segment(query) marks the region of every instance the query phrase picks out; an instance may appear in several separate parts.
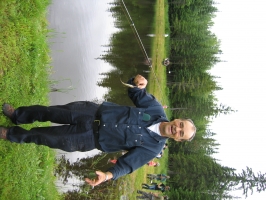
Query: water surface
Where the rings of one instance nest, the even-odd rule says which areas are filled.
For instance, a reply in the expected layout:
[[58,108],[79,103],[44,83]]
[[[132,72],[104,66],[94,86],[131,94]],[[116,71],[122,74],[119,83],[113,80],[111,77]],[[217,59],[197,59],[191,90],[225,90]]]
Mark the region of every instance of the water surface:
[[[51,75],[51,79],[58,83],[52,87],[62,92],[52,92],[50,96],[51,105],[65,104],[74,101],[91,100],[97,98],[102,99],[107,90],[101,87],[97,86],[97,82],[101,79],[100,73],[109,71],[113,67],[102,60],[95,60],[107,49],[102,45],[108,45],[111,34],[116,31],[113,24],[113,19],[108,11],[110,0],[77,0],[73,1],[65,0],[53,0],[49,8],[47,17],[49,22],[49,29],[52,30],[51,36],[49,40],[51,51],[50,55],[52,59],[51,65],[53,69],[53,73]],[[97,150],[84,153],[77,152],[71,153],[67,153],[65,157],[72,161],[85,156],[91,156],[100,152]],[[72,188],[71,184],[75,184],[75,180],[70,180],[68,186],[64,187],[64,190]],[[58,155],[60,156],[66,152],[58,151]]]

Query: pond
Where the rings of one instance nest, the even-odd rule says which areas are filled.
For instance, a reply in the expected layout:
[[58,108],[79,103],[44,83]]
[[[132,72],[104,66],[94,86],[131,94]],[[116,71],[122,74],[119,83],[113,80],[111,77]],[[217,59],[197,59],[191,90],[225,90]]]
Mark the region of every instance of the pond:
[[[113,24],[113,19],[107,11],[110,6],[108,4],[111,0],[78,0],[74,1],[64,0],[53,0],[49,8],[48,13],[49,29],[53,31],[49,40],[50,45],[53,71],[51,78],[55,83],[52,87],[58,92],[52,92],[50,95],[51,105],[65,104],[74,101],[91,100],[96,98],[103,99],[103,95],[107,92],[107,89],[96,85],[101,73],[112,69],[111,65],[104,61],[95,59],[106,49],[102,46],[109,43],[109,38],[116,29]],[[64,156],[71,161],[75,161],[79,158],[96,155],[100,151],[96,150],[85,153],[79,152],[68,153],[58,150],[58,156]],[[68,180],[68,184],[60,188],[65,191],[68,189],[72,189],[72,185],[77,183],[76,179]]]
[[[63,0],[53,0],[48,12],[49,29],[52,30],[52,35],[49,40],[50,45],[53,71],[51,78],[56,84],[52,87],[59,92],[53,92],[50,94],[51,104],[54,105],[64,104],[75,101],[90,100],[97,98],[99,99],[103,99],[103,95],[107,92],[107,89],[97,85],[97,81],[99,81],[100,73],[108,71],[112,69],[111,65],[102,60],[96,59],[106,48],[102,46],[109,43],[109,38],[116,29],[113,24],[113,19],[107,11],[110,6],[108,4],[111,0],[79,0],[75,1]],[[74,152],[66,155],[70,160],[74,160],[78,157],[84,156],[84,153]]]

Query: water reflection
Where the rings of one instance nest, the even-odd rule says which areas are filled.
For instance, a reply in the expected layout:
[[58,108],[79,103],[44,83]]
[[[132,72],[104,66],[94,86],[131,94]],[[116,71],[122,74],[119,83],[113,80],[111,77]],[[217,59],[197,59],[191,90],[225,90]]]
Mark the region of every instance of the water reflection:
[[[108,51],[103,54],[100,59],[104,60],[114,66],[114,70],[104,74],[107,76],[98,84],[104,87],[112,87],[112,91],[111,89],[108,94],[104,96],[109,101],[124,105],[132,105],[132,102],[127,98],[120,98],[127,96],[127,91],[122,89],[121,84],[119,80],[120,78],[125,81],[129,78],[139,73],[143,75],[143,71],[151,70],[149,67],[150,63],[146,61],[151,58],[151,46],[152,38],[146,35],[153,32],[153,27],[152,23],[154,15],[154,1],[149,0],[145,1],[134,1],[124,0],[126,6],[135,28],[132,28],[131,23],[128,19],[128,15],[123,12],[125,8],[119,4],[111,9],[112,14],[115,18],[115,24],[121,31],[117,32],[112,36],[112,40],[110,42]],[[143,49],[144,46],[145,52]]]
[[[98,99],[102,99],[107,90],[107,89],[96,85],[100,78],[100,73],[109,71],[113,67],[102,60],[95,59],[107,48],[102,46],[108,44],[111,34],[116,30],[113,25],[113,19],[107,11],[109,9],[111,0],[78,0],[74,1],[64,0],[53,0],[48,12],[49,29],[53,30],[51,38],[49,40],[51,49],[52,65],[54,72],[51,77],[57,84],[52,87],[62,92],[51,92],[51,105],[64,104],[74,101]],[[95,151],[88,153],[71,153],[66,156],[72,161],[76,160],[77,157],[93,155],[99,151]]]
[[54,0],[48,10],[49,29],[52,29],[54,34],[50,39],[52,64],[54,72],[51,77],[53,80],[63,80],[56,86],[59,88],[66,88],[72,85],[74,89],[69,91],[67,94],[58,92],[54,93],[51,93],[51,104],[62,104],[79,100],[88,100],[94,98],[101,98],[106,91],[106,89],[97,86],[97,82],[99,79],[99,73],[108,71],[112,68],[108,63],[95,59],[107,48],[102,46],[109,43],[110,35],[116,30],[113,25],[113,19],[107,11],[110,6],[108,4],[111,0],[78,0],[74,1],[64,0]]
[[[52,105],[65,104],[74,101],[98,99],[102,99],[107,89],[96,85],[100,78],[100,73],[107,72],[112,69],[111,65],[101,60],[95,60],[107,48],[102,46],[108,44],[111,34],[116,31],[113,25],[113,19],[107,11],[110,7],[109,3],[113,0],[77,0],[73,1],[65,0],[53,0],[49,8],[47,17],[49,22],[49,27],[52,31],[51,36],[49,39],[51,51],[53,73],[50,78],[56,82],[53,88],[62,92],[52,92],[50,96]],[[78,158],[96,155],[99,151],[96,150],[84,153],[77,152],[67,153],[59,150],[57,156],[60,157],[63,155],[73,163]],[[67,185],[63,186],[59,186],[61,191],[65,192],[70,189],[74,189],[73,185],[80,185],[80,180],[73,178],[69,178]],[[59,185],[61,181],[57,181]]]

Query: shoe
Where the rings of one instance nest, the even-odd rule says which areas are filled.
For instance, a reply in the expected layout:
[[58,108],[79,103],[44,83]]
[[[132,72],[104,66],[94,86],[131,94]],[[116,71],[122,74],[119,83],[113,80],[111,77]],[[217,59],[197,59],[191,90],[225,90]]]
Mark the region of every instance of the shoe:
[[4,127],[0,127],[0,139],[2,139],[6,140],[7,138],[7,133],[8,129]]
[[10,104],[4,103],[2,107],[3,113],[3,114],[12,120],[13,119],[13,115],[15,110]]

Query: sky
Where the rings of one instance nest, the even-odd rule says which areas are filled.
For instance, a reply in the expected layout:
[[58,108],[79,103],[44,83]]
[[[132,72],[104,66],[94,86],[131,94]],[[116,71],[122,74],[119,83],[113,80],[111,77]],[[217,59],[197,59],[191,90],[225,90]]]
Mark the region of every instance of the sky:
[[[219,11],[213,21],[215,23],[211,30],[221,42],[220,48],[223,53],[220,57],[224,62],[217,63],[210,72],[213,75],[221,77],[216,80],[223,90],[215,92],[216,97],[218,98],[219,102],[230,107],[237,112],[226,115],[221,115],[211,122],[211,131],[217,134],[214,138],[220,144],[219,149],[219,153],[214,155],[222,165],[235,168],[239,172],[247,166],[252,168],[255,173],[259,171],[266,173],[265,149],[266,143],[266,131],[264,127],[266,110],[265,102],[266,90],[265,92],[266,80],[265,76],[266,68],[266,25],[266,14],[265,10],[266,4],[266,0],[216,0],[217,4],[215,5]],[[254,191],[253,195],[248,196],[247,200],[255,200],[266,199],[266,192],[256,193]],[[242,191],[235,194],[244,199]]]

